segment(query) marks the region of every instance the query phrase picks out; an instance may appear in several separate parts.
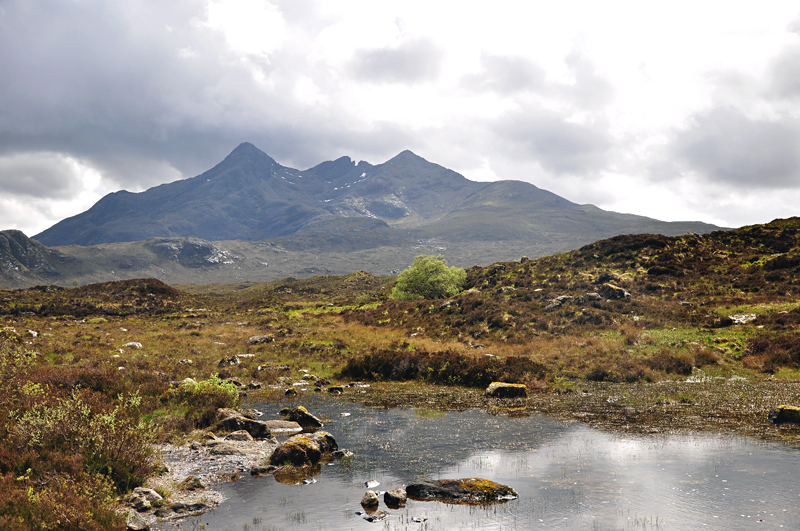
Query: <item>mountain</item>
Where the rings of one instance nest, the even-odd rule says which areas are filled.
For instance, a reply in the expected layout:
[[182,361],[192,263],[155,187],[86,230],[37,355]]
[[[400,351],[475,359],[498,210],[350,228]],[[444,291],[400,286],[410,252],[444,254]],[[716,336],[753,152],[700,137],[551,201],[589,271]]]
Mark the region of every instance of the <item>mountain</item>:
[[16,288],[29,286],[35,284],[51,284],[64,280],[66,271],[71,271],[80,266],[80,261],[57,250],[48,248],[17,230],[5,230],[0,232],[0,284],[5,287]]
[[719,227],[701,223],[668,223],[641,216],[617,214],[589,205],[579,205],[527,183],[514,181],[479,183],[407,151],[378,166],[344,157],[301,171],[283,166],[251,144],[244,142],[213,168],[195,177],[158,186],[137,194],[124,191],[108,194],[87,211],[62,221],[33,238],[47,246],[82,245],[140,241],[150,238],[198,238],[211,241],[238,240],[255,241],[288,237],[329,250],[337,249],[336,234],[340,225],[352,226],[353,218],[362,219],[362,246],[370,241],[400,245],[433,239],[450,242],[514,240],[535,243],[563,241],[573,247],[616,234],[650,232],[670,235],[711,232]]

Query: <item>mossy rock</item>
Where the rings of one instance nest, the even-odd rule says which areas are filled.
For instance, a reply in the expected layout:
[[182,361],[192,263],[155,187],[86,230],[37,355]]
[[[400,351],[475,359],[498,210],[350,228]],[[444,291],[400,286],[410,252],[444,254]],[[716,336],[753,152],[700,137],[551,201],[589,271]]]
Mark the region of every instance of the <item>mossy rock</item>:
[[407,485],[406,492],[408,497],[418,500],[435,500],[447,503],[464,504],[481,504],[507,501],[518,497],[517,493],[510,487],[489,480],[478,478],[450,479],[432,480],[420,478]]
[[769,412],[768,419],[771,423],[778,424],[788,423],[800,425],[800,406],[780,405],[778,407],[774,408]]
[[527,398],[527,389],[526,385],[500,382],[492,382],[485,391],[485,395],[496,398]]
[[270,458],[270,463],[277,466],[284,465],[300,466],[318,463],[321,457],[321,453],[320,445],[308,435],[296,435],[289,438],[279,447],[275,451]]

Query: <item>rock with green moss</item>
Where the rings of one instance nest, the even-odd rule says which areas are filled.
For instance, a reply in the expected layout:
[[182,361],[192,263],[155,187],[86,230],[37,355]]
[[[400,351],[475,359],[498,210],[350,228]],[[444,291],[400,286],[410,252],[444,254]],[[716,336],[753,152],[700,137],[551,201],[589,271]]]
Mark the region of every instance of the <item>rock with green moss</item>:
[[774,408],[769,412],[768,419],[771,422],[775,424],[791,423],[800,425],[800,406],[780,405],[778,407]]
[[275,450],[270,459],[270,463],[277,466],[282,465],[300,466],[318,463],[324,454],[329,454],[338,450],[338,444],[330,433],[323,431],[319,431],[313,434],[301,434],[295,435],[289,438],[279,447]]
[[313,415],[303,406],[298,406],[291,410],[289,414],[289,420],[296,422],[304,429],[314,429],[323,427],[323,423],[320,419]]
[[489,480],[478,478],[450,479],[432,480],[424,478],[419,478],[406,486],[407,497],[418,500],[435,500],[447,503],[480,504],[505,501],[518,498],[517,493],[510,487]]
[[488,396],[496,398],[527,398],[527,389],[526,385],[500,382],[492,382],[484,393]]

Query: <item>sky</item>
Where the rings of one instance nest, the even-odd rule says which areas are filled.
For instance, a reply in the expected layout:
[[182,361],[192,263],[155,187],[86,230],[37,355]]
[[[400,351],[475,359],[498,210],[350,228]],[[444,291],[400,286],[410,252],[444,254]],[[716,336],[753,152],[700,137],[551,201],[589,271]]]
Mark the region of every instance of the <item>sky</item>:
[[122,189],[137,192],[159,184],[197,175],[217,164],[241,142],[249,141],[284,165],[302,170],[345,155],[378,165],[406,149],[476,181],[523,180],[579,203],[671,221],[694,220],[736,227],[800,214],[800,5],[795,1],[550,1],[200,0],[0,0],[0,229],[19,229],[31,236],[65,218],[84,211],[106,194]]

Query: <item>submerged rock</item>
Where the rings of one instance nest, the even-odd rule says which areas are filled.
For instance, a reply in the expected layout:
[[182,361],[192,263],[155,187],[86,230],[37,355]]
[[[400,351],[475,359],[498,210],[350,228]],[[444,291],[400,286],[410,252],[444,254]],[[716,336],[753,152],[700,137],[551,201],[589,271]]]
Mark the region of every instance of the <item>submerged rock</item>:
[[785,423],[800,424],[800,407],[796,406],[780,405],[779,406],[770,410],[768,417],[769,421],[775,424],[781,424]]
[[424,478],[420,478],[407,485],[406,490],[408,497],[419,500],[435,500],[447,503],[459,503],[476,504],[510,500],[518,497],[517,493],[510,487],[489,480],[477,478],[429,480]]
[[527,397],[527,389],[526,385],[500,382],[492,382],[486,390],[485,394],[491,397],[498,398],[523,398]]

